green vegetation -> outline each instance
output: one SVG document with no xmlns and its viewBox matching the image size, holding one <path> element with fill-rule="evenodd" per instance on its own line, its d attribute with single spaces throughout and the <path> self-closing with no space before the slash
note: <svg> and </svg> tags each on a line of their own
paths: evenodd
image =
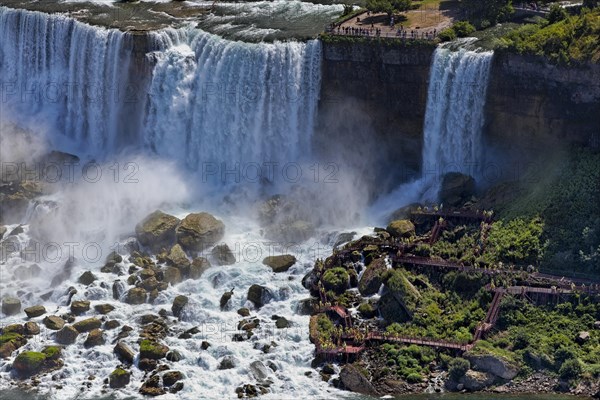
<svg viewBox="0 0 600 400">
<path fill-rule="evenodd" d="M 436 41 L 420 39 L 414 40 L 405 40 L 401 38 L 388 38 L 365 36 L 337 35 L 323 33 L 318 36 L 324 44 L 357 44 L 362 43 L 371 46 L 377 46 L 397 48 L 418 47 L 432 48 L 437 45 Z"/>
<path fill-rule="evenodd" d="M 440 32 L 438 36 L 441 41 L 450 41 L 455 39 L 458 37 L 460 38 L 468 36 L 475 32 L 475 28 L 472 24 L 467 21 L 462 21 L 455 23 L 452 27 L 445 29 Z"/>
<path fill-rule="evenodd" d="M 117 377 L 127 375 L 130 373 L 128 371 L 120 367 L 118 367 L 109 375 L 112 377 Z"/>
<path fill-rule="evenodd" d="M 337 268 L 328 269 L 323 275 L 322 281 L 325 289 L 333 291 L 338 294 L 342 293 L 347 289 L 349 280 L 349 274 L 344 268 L 340 267 L 335 267 Z"/>
<path fill-rule="evenodd" d="M 448 371 L 450 376 L 453 380 L 457 381 L 466 374 L 466 373 L 470 368 L 470 364 L 468 360 L 461 358 L 453 358 L 449 363 L 448 367 Z"/>
<path fill-rule="evenodd" d="M 544 245 L 541 240 L 541 236 L 543 231 L 543 223 L 540 218 L 534 218 L 529 221 L 519 218 L 507 222 L 499 221 L 493 224 L 488 237 L 488 251 L 485 256 L 488 262 L 498 262 L 509 263 L 518 265 L 529 264 L 537 265 L 544 253 Z"/>
<path fill-rule="evenodd" d="M 522 54 L 530 54 L 544 56 L 556 62 L 568 64 L 574 62 L 582 62 L 587 61 L 600 62 L 600 41 L 598 37 L 600 33 L 600 8 L 591 11 L 584 9 L 580 15 L 568 16 L 554 8 L 548 20 L 537 24 L 526 25 L 521 28 L 506 35 L 503 40 L 503 45 L 512 50 Z"/>
<path fill-rule="evenodd" d="M 431 348 L 413 345 L 407 346 L 392 344 L 385 344 L 381 346 L 381 350 L 385 358 L 388 369 L 392 369 L 398 375 L 410 383 L 417 383 L 422 381 L 424 376 L 428 372 L 427 365 L 437 358 L 435 351 Z"/>
<path fill-rule="evenodd" d="M 22 335 L 15 332 L 9 332 L 1 335 L 0 336 L 0 345 L 2 345 L 9 342 L 15 342 L 19 343 L 24 341 L 25 339 Z"/>
<path fill-rule="evenodd" d="M 62 349 L 58 346 L 47 346 L 47 347 L 43 349 L 42 353 L 49 359 L 56 359 L 60 357 Z"/>
<path fill-rule="evenodd" d="M 411 9 L 412 4 L 412 0 L 367 0 L 366 5 L 367 9 L 373 12 L 385 12 L 391 17 L 394 13 L 399 12 L 403 12 Z"/>
<path fill-rule="evenodd" d="M 511 0 L 461 0 L 461 7 L 470 22 L 478 28 L 485 28 L 507 20 L 514 11 Z"/>
</svg>

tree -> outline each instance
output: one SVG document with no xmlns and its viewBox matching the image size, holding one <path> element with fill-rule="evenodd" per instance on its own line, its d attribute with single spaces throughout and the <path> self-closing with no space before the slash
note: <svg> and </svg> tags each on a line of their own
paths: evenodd
<svg viewBox="0 0 600 400">
<path fill-rule="evenodd" d="M 583 7 L 587 8 L 592 9 L 596 7 L 600 6 L 600 0 L 583 0 Z"/>
<path fill-rule="evenodd" d="M 547 18 L 550 24 L 552 24 L 568 18 L 568 14 L 565 9 L 558 4 L 553 4 L 551 7 L 550 12 Z"/>
<path fill-rule="evenodd" d="M 505 20 L 514 12 L 512 5 L 512 0 L 461 0 L 461 7 L 468 20 L 476 26 L 484 28 Z"/>
<path fill-rule="evenodd" d="M 385 12 L 390 17 L 396 12 L 402 12 L 406 11 L 410 9 L 412 5 L 412 0 L 367 0 L 366 7 L 369 11 L 376 12 Z"/>
</svg>

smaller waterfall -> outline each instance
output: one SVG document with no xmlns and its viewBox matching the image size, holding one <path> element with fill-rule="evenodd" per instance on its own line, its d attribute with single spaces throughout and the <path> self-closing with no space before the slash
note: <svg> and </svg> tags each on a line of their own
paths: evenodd
<svg viewBox="0 0 600 400">
<path fill-rule="evenodd" d="M 375 213 L 383 218 L 381 212 L 388 213 L 401 206 L 416 202 L 431 202 L 436 201 L 442 177 L 447 172 L 460 172 L 473 176 L 476 180 L 481 177 L 483 154 L 481 133 L 484 122 L 484 108 L 493 51 L 481 51 L 469 48 L 469 42 L 460 42 L 458 49 L 454 43 L 439 46 L 434 53 L 430 74 L 427 105 L 424 126 L 421 177 L 414 181 L 401 185 L 391 193 L 377 201 L 372 207 Z"/>
</svg>

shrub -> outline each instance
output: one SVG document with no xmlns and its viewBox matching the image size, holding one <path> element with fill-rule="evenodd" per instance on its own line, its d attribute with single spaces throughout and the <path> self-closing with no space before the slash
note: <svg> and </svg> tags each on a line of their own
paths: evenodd
<svg viewBox="0 0 600 400">
<path fill-rule="evenodd" d="M 470 364 L 468 360 L 461 358 L 455 358 L 449 362 L 449 367 L 448 371 L 451 378 L 456 381 L 463 377 L 470 368 Z"/>
<path fill-rule="evenodd" d="M 446 41 L 450 41 L 455 40 L 457 36 L 455 31 L 451 28 L 447 28 L 447 29 L 442 30 L 438 35 L 441 41 L 445 42 Z"/>
<path fill-rule="evenodd" d="M 336 267 L 328 270 L 323 274 L 323 285 L 327 290 L 331 290 L 339 294 L 344 292 L 347 289 L 349 280 L 349 274 L 344 268 L 340 267 Z"/>
<path fill-rule="evenodd" d="M 418 383 L 422 381 L 422 378 L 420 374 L 416 373 L 411 373 L 405 378 L 407 382 L 412 383 Z"/>
<path fill-rule="evenodd" d="M 468 36 L 475 31 L 475 27 L 473 25 L 466 21 L 462 21 L 455 23 L 452 28 L 458 37 L 464 37 Z"/>
<path fill-rule="evenodd" d="M 568 380 L 576 378 L 582 373 L 582 365 L 578 359 L 569 359 L 563 363 L 559 370 L 559 374 L 562 379 Z"/>
<path fill-rule="evenodd" d="M 568 18 L 568 14 L 565 9 L 558 4 L 553 4 L 550 9 L 550 12 L 547 18 L 550 24 L 553 24 L 560 21 L 564 20 Z"/>
</svg>

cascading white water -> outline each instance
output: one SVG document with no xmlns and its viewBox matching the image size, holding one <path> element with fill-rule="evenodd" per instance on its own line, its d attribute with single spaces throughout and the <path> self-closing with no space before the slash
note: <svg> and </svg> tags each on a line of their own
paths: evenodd
<svg viewBox="0 0 600 400">
<path fill-rule="evenodd" d="M 127 83 L 131 46 L 128 36 L 119 31 L 92 27 L 63 16 L 17 10 L 0 7 L 0 69 L 2 76 L 3 98 L 3 112 L 22 124 L 39 130 L 42 126 L 52 132 L 62 135 L 54 138 L 60 141 L 63 137 L 83 146 L 100 151 L 114 151 L 121 142 L 116 133 L 122 129 L 124 93 Z"/>
<path fill-rule="evenodd" d="M 484 52 L 469 50 L 463 47 L 457 49 L 441 46 L 435 51 L 432 63 L 424 128 L 424 135 L 422 171 L 425 176 L 434 173 L 439 176 L 446 172 L 462 172 L 478 178 L 482 167 L 482 145 L 481 134 L 484 121 L 484 108 L 488 83 L 488 79 L 493 51 Z"/>
<path fill-rule="evenodd" d="M 391 193 L 380 199 L 371 207 L 375 216 L 384 221 L 391 211 L 414 202 L 436 202 L 441 181 L 444 174 L 450 172 L 461 172 L 472 176 L 477 180 L 481 175 L 483 157 L 481 133 L 484 122 L 484 110 L 490 69 L 493 52 L 469 49 L 470 41 L 465 41 L 458 44 L 454 43 L 439 46 L 435 51 L 432 62 L 429 81 L 427 105 L 424 123 L 421 178 L 401 185 Z"/>
<path fill-rule="evenodd" d="M 310 144 L 320 85 L 320 45 L 318 41 L 265 44 L 252 44 L 228 41 L 198 30 L 166 30 L 155 34 L 155 41 L 164 49 L 156 53 L 157 60 L 150 87 L 149 108 L 144 127 L 146 144 L 160 155 L 185 160 L 189 168 L 200 169 L 202 163 L 255 164 L 296 162 L 310 155 Z"/>
</svg>

